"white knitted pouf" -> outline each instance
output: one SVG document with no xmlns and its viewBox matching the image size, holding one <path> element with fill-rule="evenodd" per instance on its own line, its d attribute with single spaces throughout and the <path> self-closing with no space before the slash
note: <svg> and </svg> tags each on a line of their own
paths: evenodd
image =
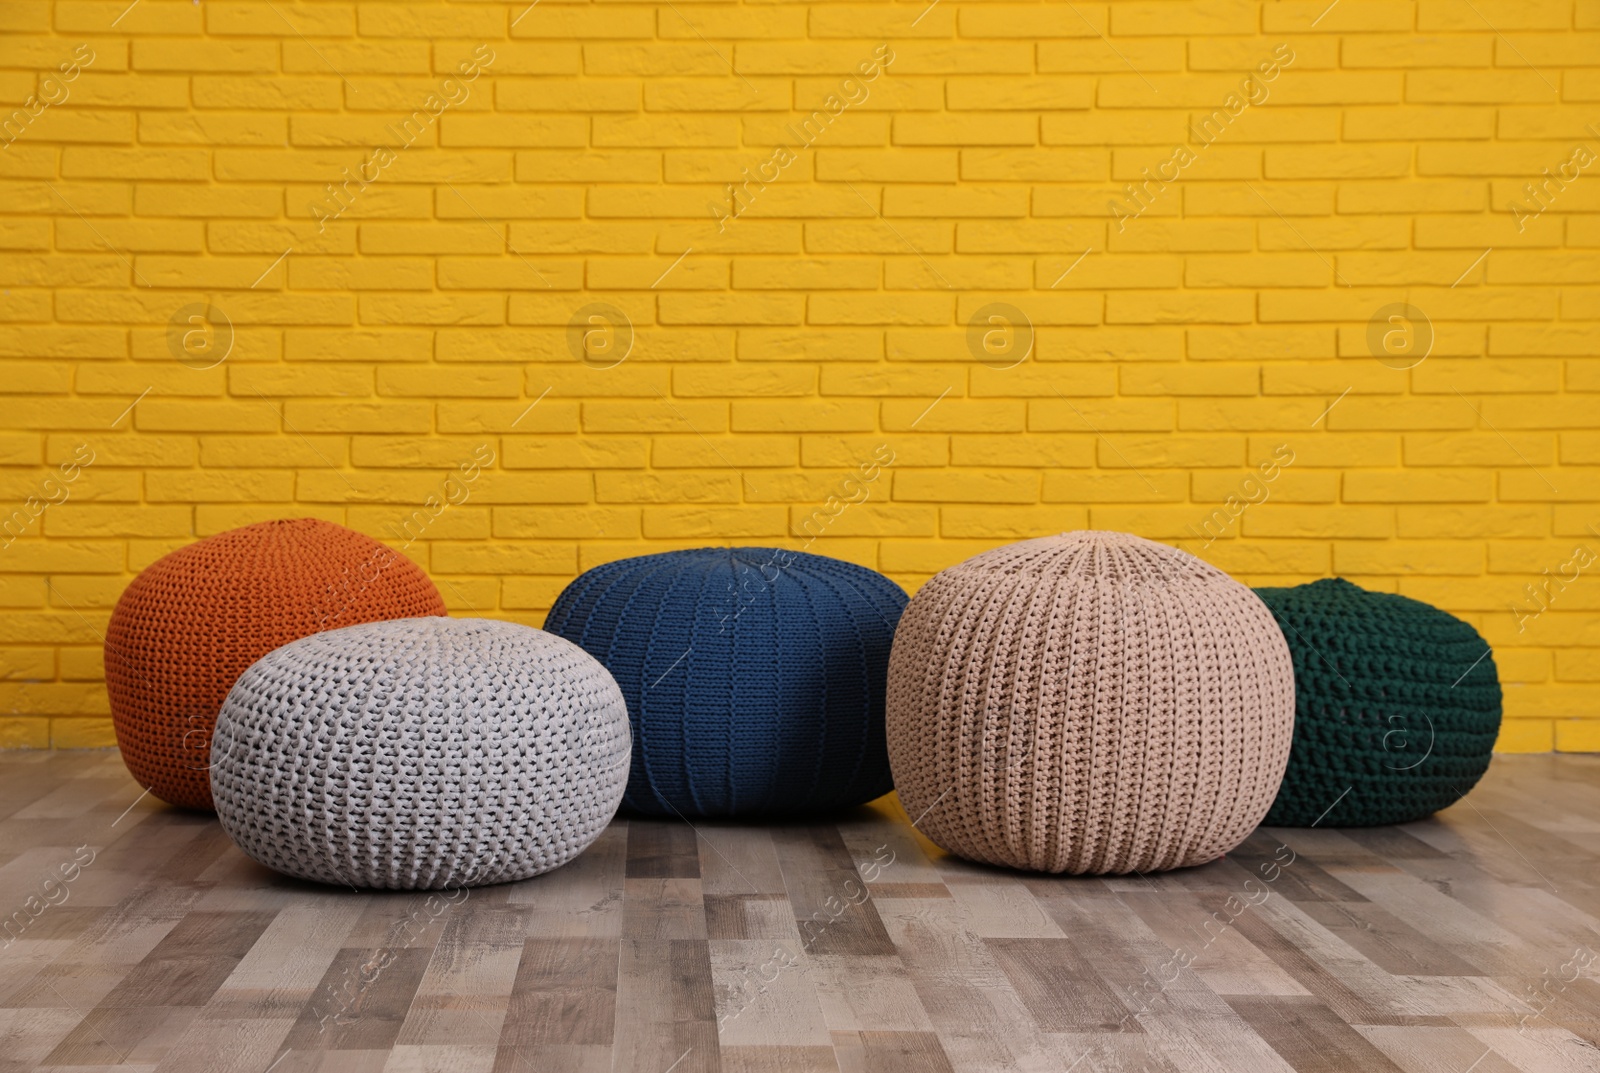
<svg viewBox="0 0 1600 1073">
<path fill-rule="evenodd" d="M 546 872 L 572 859 L 595 840 L 613 816 L 624 793 L 632 750 L 625 700 L 609 672 L 575 644 L 537 629 L 491 620 L 429 617 L 370 623 L 321 633 L 275 649 L 245 670 L 222 705 L 213 739 L 211 784 L 221 825 L 248 856 L 282 873 L 333 884 L 394 889 L 435 889 L 515 881 Z"/>
</svg>

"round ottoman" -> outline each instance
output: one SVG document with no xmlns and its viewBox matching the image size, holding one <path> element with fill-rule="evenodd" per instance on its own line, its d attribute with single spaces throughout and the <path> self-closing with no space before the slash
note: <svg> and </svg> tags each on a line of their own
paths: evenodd
<svg viewBox="0 0 1600 1073">
<path fill-rule="evenodd" d="M 1487 770 L 1501 720 L 1501 690 L 1490 648 L 1471 625 L 1425 603 L 1395 594 L 1369 591 L 1342 579 L 1324 579 L 1298 587 L 1256 589 L 1281 625 L 1293 659 L 1297 708 L 1292 750 L 1283 784 L 1265 822 L 1276 825 L 1337 827 L 1402 823 L 1423 818 L 1458 801 Z"/>
<path fill-rule="evenodd" d="M 555 601 L 544 628 L 578 643 L 611 671 L 626 698 L 634 735 L 634 759 L 624 806 L 641 813 L 664 816 L 773 816 L 821 813 L 863 803 L 888 792 L 892 785 L 884 741 L 884 690 L 890 645 L 907 596 L 896 584 L 872 570 L 822 556 L 765 548 L 703 548 L 621 560 L 594 568 L 575 579 Z"/>
<path fill-rule="evenodd" d="M 939 573 L 918 592 L 902 618 L 891 656 L 888 701 L 889 752 L 900 800 L 919 829 L 942 848 L 972 860 L 1029 870 L 1081 874 L 1145 872 L 1204 863 L 1234 848 L 1261 821 L 1277 791 L 1292 741 L 1294 698 L 1290 655 L 1270 613 L 1250 589 L 1183 551 L 1119 532 L 1080 531 L 999 547 Z"/>
<path fill-rule="evenodd" d="M 322 630 L 369 621 L 446 613 L 443 601 L 431 580 L 411 561 L 370 537 L 328 522 L 308 518 L 261 523 L 218 534 L 168 554 L 142 571 L 121 595 L 108 624 L 104 652 L 106 683 L 117 741 L 127 767 L 142 786 L 172 804 L 199 809 L 213 808 L 207 773 L 211 732 L 219 706 L 241 672 L 257 659 L 281 645 Z"/>
<path fill-rule="evenodd" d="M 480 619 L 417 618 L 347 627 L 293 642 L 259 659 L 237 680 L 216 721 L 211 779 L 219 821 L 245 854 L 280 872 L 321 882 L 391 889 L 435 889 L 515 881 L 546 872 L 575 857 L 598 837 L 617 809 L 627 777 L 629 731 L 625 704 L 606 669 L 571 643 L 526 626 Z"/>
</svg>

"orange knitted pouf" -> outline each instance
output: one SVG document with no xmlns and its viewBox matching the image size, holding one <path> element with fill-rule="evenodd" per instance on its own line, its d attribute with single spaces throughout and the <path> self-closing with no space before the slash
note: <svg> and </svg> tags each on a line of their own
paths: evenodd
<svg viewBox="0 0 1600 1073">
<path fill-rule="evenodd" d="M 211 736 L 220 706 L 241 673 L 262 656 L 283 645 L 321 631 L 373 621 L 446 614 L 438 589 L 417 565 L 376 540 L 336 524 L 305 518 L 261 523 L 218 534 L 168 554 L 145 569 L 122 594 L 108 624 L 105 647 L 105 675 L 116 735 L 124 762 L 141 785 L 173 805 L 212 810 L 209 777 Z"/>
</svg>

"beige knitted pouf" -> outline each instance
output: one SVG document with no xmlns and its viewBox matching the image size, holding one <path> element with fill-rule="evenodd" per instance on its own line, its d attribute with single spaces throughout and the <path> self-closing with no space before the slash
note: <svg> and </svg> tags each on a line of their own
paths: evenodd
<svg viewBox="0 0 1600 1073">
<path fill-rule="evenodd" d="M 892 649 L 887 698 L 888 746 L 897 792 L 918 829 L 949 852 L 983 862 L 1057 874 L 1146 872 L 1205 863 L 1237 846 L 1268 812 L 1286 768 L 1294 720 L 1294 680 L 1288 647 L 1270 611 L 1250 589 L 1184 551 L 1122 533 L 1083 530 L 993 549 L 939 573 L 912 599 L 899 624 Z"/>
</svg>

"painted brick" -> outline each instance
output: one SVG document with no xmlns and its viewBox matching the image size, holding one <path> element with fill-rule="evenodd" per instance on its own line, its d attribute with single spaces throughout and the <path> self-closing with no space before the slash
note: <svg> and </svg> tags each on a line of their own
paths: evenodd
<svg viewBox="0 0 1600 1073">
<path fill-rule="evenodd" d="M 1503 605 L 1589 531 L 1600 489 L 1600 178 L 1527 189 L 1600 136 L 1577 111 L 1600 98 L 1600 6 L 1556 0 L 1226 0 L 1051 4 L 947 0 L 918 15 L 895 3 L 538 5 L 524 13 L 389 2 L 276 8 L 259 0 L 143 1 L 108 31 L 121 6 L 59 0 L 7 9 L 0 88 L 22 101 L 56 59 L 52 33 L 92 40 L 98 59 L 0 155 L 0 355 L 7 359 L 0 492 L 18 498 L 85 442 L 98 453 L 75 493 L 0 557 L 1 656 L 41 681 L 5 700 L 0 746 L 108 744 L 94 631 L 48 604 L 42 578 L 98 622 L 134 570 L 201 535 L 286 514 L 321 516 L 385 536 L 478 447 L 496 452 L 473 494 L 407 551 L 447 582 L 452 610 L 534 623 L 575 571 L 629 554 L 737 540 L 807 547 L 882 569 L 912 588 L 949 563 L 1004 541 L 1094 524 L 1176 542 L 1249 582 L 1292 583 L 1334 573 L 1429 600 L 1482 625 L 1511 689 L 1501 749 L 1599 748 L 1600 599 L 1579 592 L 1523 634 Z M 203 294 L 233 321 L 235 349 L 217 369 L 191 370 L 171 358 L 167 322 Z M 1388 369 L 1368 352 L 1368 323 L 1397 301 L 1423 308 L 1434 329 L 1429 358 L 1411 370 Z M 971 321 L 993 303 L 1015 306 L 1034 328 L 1033 349 L 1012 369 L 986 366 L 969 347 Z M 625 311 L 633 348 L 610 369 L 573 360 L 568 324 L 596 302 Z M 1282 447 L 1296 452 L 1272 491 L 1209 546 L 1193 530 L 1256 464 Z M 344 182 L 433 93 L 452 102 L 375 180 Z M 1296 56 L 1219 135 L 1196 133 L 1282 40 Z M 892 450 L 869 496 L 817 533 L 814 512 L 843 476 Z M 494 53 L 473 82 L 444 84 L 481 42 Z M 1196 157 L 1177 177 L 1140 189 L 1180 145 Z M 817 112 L 809 147 L 791 130 Z M 320 222 L 336 189 L 349 205 Z"/>
</svg>

